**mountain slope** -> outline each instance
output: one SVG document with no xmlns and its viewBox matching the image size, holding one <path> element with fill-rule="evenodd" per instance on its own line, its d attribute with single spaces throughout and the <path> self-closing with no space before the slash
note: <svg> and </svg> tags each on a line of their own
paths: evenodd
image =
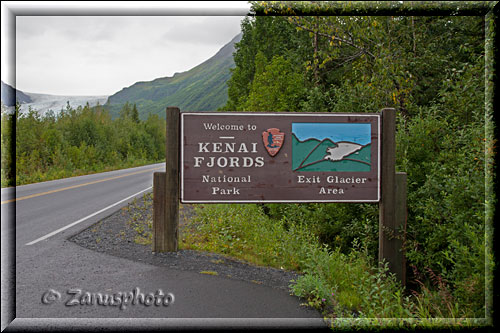
<svg viewBox="0 0 500 333">
<path fill-rule="evenodd" d="M 15 106 L 17 100 L 20 103 L 28 103 L 32 101 L 30 97 L 23 92 L 14 88 L 11 86 L 1 81 L 1 100 L 5 106 Z"/>
<path fill-rule="evenodd" d="M 240 33 L 208 60 L 186 72 L 178 73 L 171 77 L 160 78 L 146 82 L 138 82 L 129 87 L 125 88 L 109 97 L 106 105 L 113 116 L 118 116 L 121 108 L 126 102 L 137 105 L 141 118 L 145 118 L 150 114 L 157 114 L 163 117 L 167 106 L 176 106 L 185 111 L 214 111 L 225 104 L 227 100 L 227 81 L 231 75 L 230 68 L 234 67 L 233 55 L 234 45 L 242 38 Z"/>
</svg>

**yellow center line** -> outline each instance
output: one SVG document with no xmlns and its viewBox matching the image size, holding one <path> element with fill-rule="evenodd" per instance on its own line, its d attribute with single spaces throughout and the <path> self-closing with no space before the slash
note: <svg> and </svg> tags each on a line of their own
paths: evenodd
<svg viewBox="0 0 500 333">
<path fill-rule="evenodd" d="M 151 169 L 143 170 L 122 175 L 107 178 L 95 181 L 85 183 L 77 185 L 67 187 L 53 190 L 35 194 L 30 195 L 18 198 L 6 200 L 1 202 L 2 205 L 11 202 L 24 200 L 36 197 L 54 193 L 85 186 L 103 182 L 116 179 L 147 172 L 164 168 L 162 167 L 158 167 Z"/>
</svg>

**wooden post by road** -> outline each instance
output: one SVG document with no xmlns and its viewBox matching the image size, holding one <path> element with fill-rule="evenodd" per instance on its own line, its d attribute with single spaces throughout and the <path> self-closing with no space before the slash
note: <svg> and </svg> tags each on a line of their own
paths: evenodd
<svg viewBox="0 0 500 333">
<path fill-rule="evenodd" d="M 390 272 L 395 273 L 398 278 L 404 283 L 402 244 L 401 236 L 398 232 L 404 222 L 402 216 L 406 216 L 406 176 L 400 175 L 396 177 L 395 166 L 396 143 L 395 139 L 396 125 L 395 127 L 396 111 L 392 108 L 387 108 L 382 110 L 381 176 L 381 199 L 379 203 L 379 262 L 385 261 L 388 262 Z M 397 198 L 397 188 L 396 178 L 398 179 L 400 192 Z M 404 198 L 401 196 L 404 192 Z"/>
<path fill-rule="evenodd" d="M 396 215 L 395 223 L 395 237 L 392 241 L 394 242 L 394 262 L 397 263 L 393 269 L 393 273 L 395 273 L 397 278 L 401 281 L 404 287 L 406 284 L 406 260 L 404 250 L 407 222 L 407 174 L 403 172 L 396 172 L 396 200 L 395 217 Z"/>
<path fill-rule="evenodd" d="M 155 252 L 164 252 L 165 218 L 165 208 L 166 176 L 166 172 L 154 172 L 153 177 L 153 228 L 152 251 Z"/>
<path fill-rule="evenodd" d="M 153 236 L 153 252 L 175 252 L 178 250 L 179 196 L 179 138 L 180 110 L 176 107 L 167 107 L 166 112 L 166 169 L 165 173 L 158 172 L 154 174 L 154 197 Z"/>
</svg>

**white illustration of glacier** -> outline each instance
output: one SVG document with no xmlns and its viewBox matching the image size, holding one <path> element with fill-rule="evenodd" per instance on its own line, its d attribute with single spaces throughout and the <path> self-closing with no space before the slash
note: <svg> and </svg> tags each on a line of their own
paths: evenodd
<svg viewBox="0 0 500 333">
<path fill-rule="evenodd" d="M 359 144 L 347 142 L 338 142 L 336 147 L 330 147 L 326 149 L 328 155 L 324 156 L 324 160 L 339 161 L 341 160 L 345 157 L 357 151 L 362 150 L 363 146 Z"/>
</svg>

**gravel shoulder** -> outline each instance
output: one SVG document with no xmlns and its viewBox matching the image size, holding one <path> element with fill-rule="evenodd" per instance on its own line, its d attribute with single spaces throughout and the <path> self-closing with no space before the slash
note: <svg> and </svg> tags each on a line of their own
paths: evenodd
<svg viewBox="0 0 500 333">
<path fill-rule="evenodd" d="M 141 197 L 134 204 L 130 204 L 77 234 L 70 237 L 69 240 L 85 248 L 109 255 L 158 266 L 187 271 L 193 271 L 203 274 L 210 274 L 225 278 L 241 280 L 289 291 L 290 284 L 299 277 L 299 273 L 271 268 L 258 266 L 219 254 L 190 250 L 181 250 L 177 252 L 159 253 L 153 253 L 150 245 L 139 244 L 135 240 L 138 234 L 130 224 L 131 219 L 144 218 L 146 214 L 151 214 L 152 206 L 145 205 L 145 198 Z M 179 237 L 182 237 L 183 227 L 193 214 L 193 207 L 182 204 L 180 214 L 180 224 Z"/>
</svg>

